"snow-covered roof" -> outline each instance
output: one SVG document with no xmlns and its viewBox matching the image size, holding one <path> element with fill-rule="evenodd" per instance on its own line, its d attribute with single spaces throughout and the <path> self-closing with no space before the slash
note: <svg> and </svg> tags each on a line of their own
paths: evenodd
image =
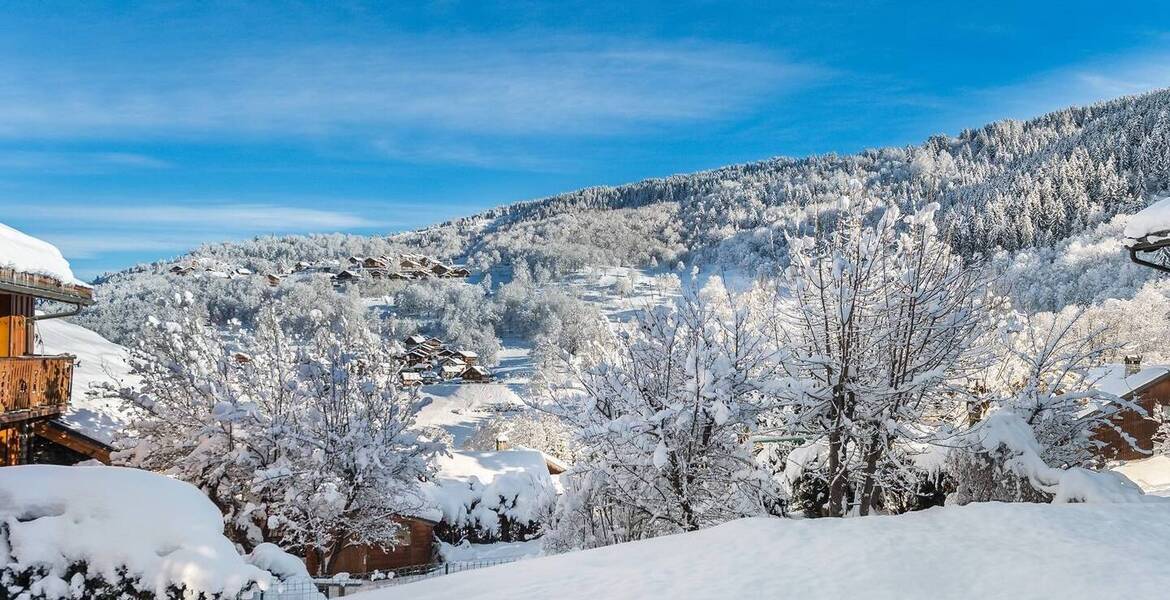
<svg viewBox="0 0 1170 600">
<path fill-rule="evenodd" d="M 56 300 L 91 302 L 92 298 L 92 288 L 75 277 L 68 263 L 59 250 L 51 244 L 0 223 L 0 285 L 21 287 L 48 292 L 45 296 Z"/>
<path fill-rule="evenodd" d="M 1124 230 L 1126 246 L 1139 249 L 1144 246 L 1148 246 L 1170 240 L 1170 196 L 1156 198 L 1153 203 L 1146 208 L 1131 216 Z"/>
<path fill-rule="evenodd" d="M 1126 375 L 1126 367 L 1122 364 L 1107 364 L 1090 370 L 1089 377 L 1096 390 L 1115 396 L 1126 398 L 1132 394 L 1138 392 L 1170 375 L 1170 368 L 1162 365 L 1154 365 L 1148 366 L 1131 375 Z"/>
<path fill-rule="evenodd" d="M 114 582 L 119 580 L 118 571 L 125 568 L 127 576 L 138 579 L 140 587 L 160 597 L 170 597 L 169 586 L 186 586 L 188 594 L 233 597 L 257 581 L 267 586 L 270 574 L 248 563 L 223 534 L 224 522 L 221 513 L 202 491 L 187 483 L 143 470 L 112 467 L 69 467 L 36 465 L 0 468 L 0 519 L 6 526 L 0 534 L 0 561 L 12 561 L 21 568 L 42 569 L 68 590 L 69 567 L 84 562 L 90 577 Z"/>
<path fill-rule="evenodd" d="M 476 352 L 465 350 L 459 350 L 455 353 L 460 356 L 466 358 L 476 358 L 479 356 Z"/>
<path fill-rule="evenodd" d="M 49 354 L 69 353 L 77 357 L 73 378 L 72 394 L 68 409 L 60 420 L 67 426 L 109 446 L 117 433 L 129 424 L 132 417 L 132 410 L 127 403 L 100 389 L 100 384 L 132 385 L 138 381 L 137 376 L 131 374 L 128 349 L 107 340 L 95 332 L 64 320 L 47 320 L 40 322 L 37 329 L 42 353 Z"/>
<path fill-rule="evenodd" d="M 522 522 L 535 521 L 554 502 L 558 489 L 549 473 L 545 457 L 540 451 L 527 449 L 511 449 L 493 452 L 457 450 L 436 459 L 436 475 L 434 484 L 428 487 L 428 493 L 441 512 L 443 521 L 456 525 L 469 525 L 494 531 L 499 526 L 498 515 L 503 514 Z"/>
</svg>

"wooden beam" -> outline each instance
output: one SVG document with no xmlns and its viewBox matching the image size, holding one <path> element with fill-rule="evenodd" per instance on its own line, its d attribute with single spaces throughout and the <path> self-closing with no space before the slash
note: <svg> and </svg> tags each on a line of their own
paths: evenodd
<svg viewBox="0 0 1170 600">
<path fill-rule="evenodd" d="M 35 424 L 33 430 L 36 435 L 106 464 L 110 464 L 110 456 L 111 448 L 107 445 L 55 421 L 45 421 Z"/>
</svg>

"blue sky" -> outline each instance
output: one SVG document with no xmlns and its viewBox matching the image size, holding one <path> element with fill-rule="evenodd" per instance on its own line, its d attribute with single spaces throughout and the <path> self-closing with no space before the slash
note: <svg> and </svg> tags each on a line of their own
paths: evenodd
<svg viewBox="0 0 1170 600">
<path fill-rule="evenodd" d="M 444 0 L 422 3 L 29 2 L 0 8 L 0 213 L 6 223 L 58 244 L 82 277 L 176 254 L 202 243 L 273 233 L 334 232 L 379 233 L 414 228 L 501 204 L 599 184 L 614 184 L 781 155 L 855 151 L 867 147 L 906 144 L 1006 117 L 1025 118 L 1057 108 L 1170 86 L 1170 7 L 1156 2 L 790 2 L 465 2 Z"/>
</svg>

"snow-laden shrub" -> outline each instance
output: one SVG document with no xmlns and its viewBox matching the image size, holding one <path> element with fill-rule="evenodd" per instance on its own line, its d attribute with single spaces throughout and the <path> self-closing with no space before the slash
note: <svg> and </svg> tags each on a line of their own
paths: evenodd
<svg viewBox="0 0 1170 600">
<path fill-rule="evenodd" d="M 1041 455 L 1043 448 L 1026 419 L 1008 410 L 995 410 L 961 440 L 965 444 L 953 453 L 949 466 L 957 482 L 957 489 L 948 501 L 958 504 L 983 501 L 1022 501 L 1064 503 L 1120 503 L 1161 501 L 1160 497 L 1146 496 L 1139 487 L 1118 473 L 1111 471 L 1095 471 L 1080 467 L 1057 468 L 1047 465 Z"/>
<path fill-rule="evenodd" d="M 0 598 L 35 600 L 152 598 L 197 599 L 235 598 L 238 594 L 269 587 L 273 576 L 260 565 L 250 564 L 223 534 L 224 523 L 218 510 L 198 489 L 186 483 L 144 471 L 112 467 L 63 467 L 38 465 L 0 468 Z M 289 564 L 298 560 L 274 548 L 269 550 L 266 565 Z"/>
<path fill-rule="evenodd" d="M 434 485 L 428 491 L 442 513 L 441 523 L 436 529 L 436 536 L 449 543 L 458 543 L 464 540 L 479 543 L 524 541 L 536 535 L 547 522 L 556 501 L 557 493 L 541 452 L 525 449 L 516 449 L 498 452 L 457 451 L 452 456 L 439 459 L 439 472 Z"/>
</svg>

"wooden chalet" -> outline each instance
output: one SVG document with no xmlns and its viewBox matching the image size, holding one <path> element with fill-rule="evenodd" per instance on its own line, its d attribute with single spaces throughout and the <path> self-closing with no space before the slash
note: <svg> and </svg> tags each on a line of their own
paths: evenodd
<svg viewBox="0 0 1170 600">
<path fill-rule="evenodd" d="M 466 365 L 476 365 L 478 361 L 478 354 L 474 352 L 465 350 L 457 350 L 453 356 L 458 359 Z"/>
<path fill-rule="evenodd" d="M 314 552 L 307 552 L 305 562 L 309 572 L 318 576 L 331 576 L 341 573 L 364 574 L 376 571 L 386 572 L 407 567 L 418 566 L 434 563 L 439 560 L 434 530 L 437 522 L 422 517 L 400 516 L 393 519 L 405 526 L 398 542 L 393 548 L 387 549 L 365 545 L 353 545 L 343 548 L 330 561 L 328 567 L 321 567 Z"/>
<path fill-rule="evenodd" d="M 403 340 L 405 347 L 409 349 L 421 344 L 427 341 L 427 337 L 420 335 L 416 334 L 408 337 Z"/>
<path fill-rule="evenodd" d="M 1125 364 L 1102 367 L 1097 376 L 1096 389 L 1117 396 L 1142 408 L 1145 414 L 1123 407 L 1110 416 L 1111 426 L 1101 428 L 1094 432 L 1093 438 L 1104 444 L 1098 451 L 1100 457 L 1105 460 L 1134 460 L 1150 457 L 1154 446 L 1154 438 L 1163 422 L 1170 421 L 1170 368 L 1163 366 L 1142 367 L 1138 357 L 1126 357 Z M 1104 406 L 1089 406 L 1085 412 L 1110 409 L 1106 402 Z M 1133 440 L 1135 445 L 1127 443 L 1123 435 Z"/>
<path fill-rule="evenodd" d="M 477 365 L 473 365 L 467 367 L 460 375 L 461 380 L 465 382 L 483 383 L 492 381 L 493 377 L 491 371 L 482 366 Z"/>
<path fill-rule="evenodd" d="M 355 271 L 350 270 L 343 270 L 334 276 L 334 281 L 340 283 L 346 283 L 360 279 L 361 275 Z"/>
<path fill-rule="evenodd" d="M 37 454 L 63 449 L 89 457 L 107 460 L 109 448 L 54 421 L 67 409 L 71 394 L 75 356 L 71 355 L 36 355 L 34 349 L 37 321 L 73 315 L 83 307 L 93 303 L 92 289 L 85 285 L 38 273 L 24 272 L 11 268 L 0 268 L 0 466 L 32 463 Z M 38 301 L 47 305 L 40 315 L 36 311 Z M 53 308 L 62 305 L 73 308 L 49 312 Z M 26 238 L 34 243 L 49 246 L 38 240 Z"/>
<path fill-rule="evenodd" d="M 388 264 L 384 259 L 375 257 L 368 257 L 362 260 L 362 267 L 366 269 L 377 269 L 384 270 L 388 268 Z"/>
<path fill-rule="evenodd" d="M 421 373 L 414 371 L 403 371 L 399 373 L 401 385 L 406 386 L 417 386 L 423 384 L 423 379 Z"/>
</svg>

